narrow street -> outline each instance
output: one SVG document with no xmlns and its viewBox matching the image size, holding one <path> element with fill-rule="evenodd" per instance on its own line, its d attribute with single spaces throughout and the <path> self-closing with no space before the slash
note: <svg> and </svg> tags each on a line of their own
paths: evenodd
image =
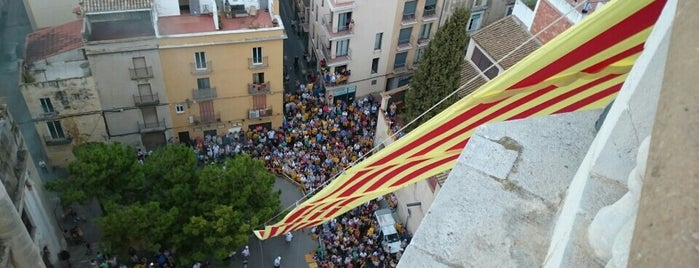
<svg viewBox="0 0 699 268">
<path fill-rule="evenodd" d="M 289 81 L 285 83 L 289 86 L 285 88 L 285 92 L 291 90 L 297 80 L 305 82 L 308 72 L 315 70 L 312 67 L 308 69 L 306 60 L 304 57 L 306 50 L 306 43 L 305 36 L 302 32 L 297 32 L 295 27 L 292 27 L 292 21 L 295 21 L 294 25 L 297 26 L 298 22 L 298 19 L 292 6 L 294 1 L 292 0 L 284 0 L 280 2 L 281 15 L 286 31 L 288 37 L 284 42 L 284 51 L 286 72 L 289 74 Z M 297 56 L 298 58 L 298 68 L 294 67 L 294 61 Z"/>
</svg>

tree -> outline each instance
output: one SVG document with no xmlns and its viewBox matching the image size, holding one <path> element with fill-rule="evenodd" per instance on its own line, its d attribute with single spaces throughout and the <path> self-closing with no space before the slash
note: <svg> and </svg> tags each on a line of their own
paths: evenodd
<svg viewBox="0 0 699 268">
<path fill-rule="evenodd" d="M 410 82 L 409 87 L 405 94 L 405 109 L 406 123 L 411 121 L 456 90 L 460 85 L 460 74 L 468 43 L 468 36 L 466 29 L 471 13 L 464 7 L 458 7 L 439 30 L 426 48 L 421 60 L 419 66 Z M 455 95 L 409 126 L 406 130 L 411 130 L 422 124 L 458 100 Z"/>
<path fill-rule="evenodd" d="M 85 171 L 85 173 L 52 183 L 61 196 L 79 196 L 68 201 L 87 200 L 94 197 L 103 203 L 104 215 L 96 220 L 102 232 L 103 239 L 112 250 L 123 253 L 129 247 L 153 251 L 164 248 L 176 248 L 178 263 L 189 263 L 209 257 L 223 259 L 232 251 L 242 246 L 247 242 L 253 228 L 261 226 L 263 221 L 272 217 L 280 211 L 279 191 L 274 191 L 275 176 L 266 170 L 262 162 L 244 155 L 228 159 L 223 165 L 209 165 L 199 168 L 193 151 L 187 147 L 171 145 L 161 148 L 148 157 L 143 165 L 138 164 L 132 149 L 121 145 L 87 145 L 70 165 L 72 171 Z M 109 185 L 120 182 L 106 179 L 106 175 L 115 175 L 116 170 L 109 170 L 115 157 L 94 157 L 107 152 L 121 153 L 123 148 L 129 155 L 120 155 L 119 179 L 130 180 L 119 186 Z M 79 188 L 87 185 L 91 187 L 77 194 Z M 135 167 L 123 164 L 132 160 L 136 163 Z M 103 183 L 92 182 L 86 173 Z M 110 198 L 103 198 L 91 193 L 99 193 Z M 73 166 L 90 168 L 72 169 Z"/>
</svg>

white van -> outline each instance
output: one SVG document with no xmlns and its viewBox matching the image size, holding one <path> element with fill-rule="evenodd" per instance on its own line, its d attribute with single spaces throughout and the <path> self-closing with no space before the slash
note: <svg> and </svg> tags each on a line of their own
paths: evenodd
<svg viewBox="0 0 699 268">
<path fill-rule="evenodd" d="M 400 244 L 401 246 L 399 235 L 395 228 L 395 221 L 393 217 L 391 209 L 382 209 L 378 210 L 374 213 L 379 225 L 379 233 L 381 240 L 382 246 L 390 248 L 390 253 L 393 254 L 397 253 L 401 249 Z"/>
</svg>

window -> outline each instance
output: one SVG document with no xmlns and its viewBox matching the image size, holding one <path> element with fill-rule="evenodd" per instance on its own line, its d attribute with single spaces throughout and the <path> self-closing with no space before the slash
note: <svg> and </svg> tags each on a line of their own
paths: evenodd
<svg viewBox="0 0 699 268">
<path fill-rule="evenodd" d="M 513 13 L 514 5 L 508 5 L 506 8 L 506 16 L 509 15 L 511 15 Z"/>
<path fill-rule="evenodd" d="M 211 89 L 210 82 L 209 78 L 198 78 L 197 81 L 197 88 L 201 90 L 204 89 Z"/>
<path fill-rule="evenodd" d="M 176 104 L 176 113 L 179 114 L 184 113 L 184 104 Z"/>
<path fill-rule="evenodd" d="M 52 139 L 62 139 L 66 138 L 66 137 L 61 126 L 60 121 L 48 121 L 47 123 L 47 127 L 50 135 Z"/>
<path fill-rule="evenodd" d="M 352 12 L 346 12 L 344 13 L 340 13 L 338 16 L 338 31 L 344 31 L 349 30 L 350 23 L 352 20 Z"/>
<path fill-rule="evenodd" d="M 151 76 L 147 67 L 145 57 L 134 57 L 136 58 L 132 58 L 132 60 L 134 68 L 134 74 L 133 72 L 134 77 L 139 78 L 143 78 Z"/>
<path fill-rule="evenodd" d="M 148 82 L 148 84 L 139 84 L 138 87 L 139 95 L 143 97 L 144 96 L 152 96 L 152 91 L 151 86 Z"/>
<path fill-rule="evenodd" d="M 321 4 L 321 7 L 324 7 L 324 1 L 326 0 L 320 0 Z"/>
<path fill-rule="evenodd" d="M 262 94 L 263 95 L 253 95 L 253 109 L 266 109 L 266 95 Z"/>
<path fill-rule="evenodd" d="M 414 60 L 413 62 L 416 64 L 420 62 L 422 57 L 424 53 L 424 48 L 418 48 L 415 53 Z"/>
<path fill-rule="evenodd" d="M 398 42 L 399 45 L 409 43 L 410 41 L 411 34 L 412 30 L 412 27 L 408 27 L 410 28 L 405 28 L 400 30 Z"/>
<path fill-rule="evenodd" d="M 318 19 L 318 12 L 315 12 L 315 20 L 317 23 Z M 318 6 L 316 4 L 316 10 L 318 10 Z M 320 0 L 322 1 L 324 0 Z"/>
<path fill-rule="evenodd" d="M 50 98 L 40 98 L 40 102 L 44 113 L 52 113 L 55 111 L 53 106 L 52 105 Z"/>
<path fill-rule="evenodd" d="M 408 85 L 411 80 L 413 76 L 411 75 L 405 75 L 398 78 L 398 82 L 397 87 L 401 87 L 407 85 Z"/>
<path fill-rule="evenodd" d="M 371 80 L 371 85 L 376 85 L 377 84 L 377 80 L 375 79 L 373 80 Z"/>
<path fill-rule="evenodd" d="M 343 40 L 337 41 L 336 46 L 336 55 L 334 56 L 338 57 L 347 56 L 349 53 L 349 39 L 347 39 Z"/>
<path fill-rule="evenodd" d="M 372 61 L 371 70 L 371 74 L 376 74 L 378 72 L 379 58 L 374 58 Z"/>
<path fill-rule="evenodd" d="M 469 32 L 478 30 L 480 28 L 482 13 L 476 13 L 472 14 L 468 25 L 467 27 L 467 31 L 469 31 Z"/>
<path fill-rule="evenodd" d="M 382 42 L 383 32 L 379 33 L 377 33 L 375 39 L 374 50 L 380 50 L 382 45 Z"/>
<path fill-rule="evenodd" d="M 207 69 L 206 55 L 205 52 L 195 52 L 195 68 L 199 70 Z"/>
<path fill-rule="evenodd" d="M 487 0 L 474 0 L 473 3 L 473 7 L 477 7 L 485 5 L 487 5 Z"/>
<path fill-rule="evenodd" d="M 252 50 L 253 65 L 254 64 L 262 64 L 263 62 L 263 58 L 262 47 L 254 47 Z"/>
<path fill-rule="evenodd" d="M 216 118 L 214 110 L 213 101 L 209 100 L 210 101 L 202 101 L 198 102 L 199 104 L 200 113 L 201 121 L 204 123 L 208 123 L 216 121 Z"/>
<path fill-rule="evenodd" d="M 427 0 L 425 3 L 424 7 L 424 11 L 423 16 L 428 16 L 435 15 L 436 13 L 436 0 Z"/>
<path fill-rule="evenodd" d="M 417 1 L 407 1 L 409 2 L 405 2 L 403 12 L 403 20 L 411 20 L 415 18 L 415 14 Z"/>
<path fill-rule="evenodd" d="M 420 31 L 419 39 L 429 39 L 432 26 L 432 23 L 422 24 Z"/>
<path fill-rule="evenodd" d="M 397 53 L 395 59 L 394 64 L 394 68 L 398 68 L 405 67 L 407 55 L 407 52 L 403 52 L 401 53 Z"/>
<path fill-rule="evenodd" d="M 253 73 L 253 84 L 261 84 L 265 82 L 264 75 L 264 73 L 262 72 L 260 73 Z"/>
<path fill-rule="evenodd" d="M 491 79 L 498 75 L 498 71 L 497 67 L 493 66 L 491 68 L 492 62 L 482 52 L 478 47 L 475 47 L 471 56 L 471 61 L 482 71 L 483 71 L 486 76 Z"/>
</svg>

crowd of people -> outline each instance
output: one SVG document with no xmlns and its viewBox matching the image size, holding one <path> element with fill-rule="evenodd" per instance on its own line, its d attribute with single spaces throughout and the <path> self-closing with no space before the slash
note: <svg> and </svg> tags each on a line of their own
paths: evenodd
<svg viewBox="0 0 699 268">
<path fill-rule="evenodd" d="M 278 173 L 286 175 L 302 185 L 306 192 L 311 193 L 318 189 L 340 172 L 371 153 L 379 106 L 375 99 L 371 96 L 360 98 L 349 103 L 342 101 L 330 102 L 317 87 L 301 84 L 294 92 L 286 93 L 284 97 L 285 120 L 278 129 L 269 129 L 262 127 L 215 137 L 207 136 L 196 142 L 196 153 L 203 164 L 218 161 L 223 161 L 226 157 L 241 154 L 248 154 L 264 161 L 268 168 Z"/>
<path fill-rule="evenodd" d="M 387 245 L 382 245 L 379 230 L 379 225 L 373 214 L 379 207 L 379 201 L 371 201 L 349 211 L 341 216 L 312 229 L 312 234 L 321 240 L 325 249 L 319 248 L 314 257 L 322 268 L 342 267 L 347 268 L 363 267 L 374 268 L 388 268 L 396 266 L 404 250 L 411 238 L 407 231 L 401 225 L 397 226 L 401 241 L 401 249 L 392 255 Z"/>
</svg>

